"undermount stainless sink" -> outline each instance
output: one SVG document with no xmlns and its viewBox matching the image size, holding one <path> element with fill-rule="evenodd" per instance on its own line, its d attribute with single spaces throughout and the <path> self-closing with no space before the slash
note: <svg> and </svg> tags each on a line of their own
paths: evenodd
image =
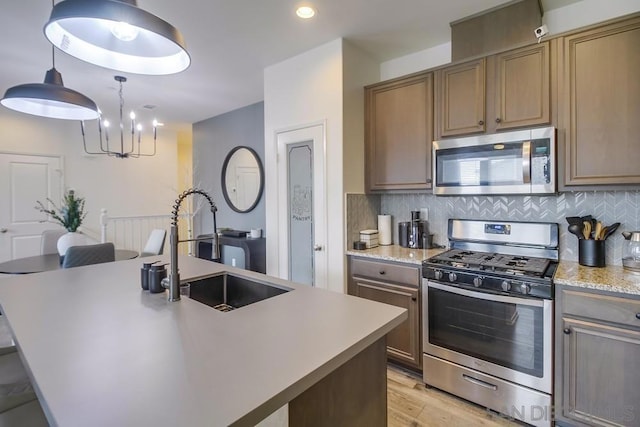
<svg viewBox="0 0 640 427">
<path fill-rule="evenodd" d="M 224 312 L 230 311 L 239 308 L 288 292 L 292 289 L 256 281 L 228 273 L 223 273 L 187 282 L 190 283 L 189 298 Z"/>
</svg>

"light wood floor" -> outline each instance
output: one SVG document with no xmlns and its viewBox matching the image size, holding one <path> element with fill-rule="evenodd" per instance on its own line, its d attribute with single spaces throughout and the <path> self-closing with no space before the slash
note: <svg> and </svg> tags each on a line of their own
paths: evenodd
<svg viewBox="0 0 640 427">
<path fill-rule="evenodd" d="M 489 412 L 486 408 L 475 405 L 434 388 L 426 388 L 420 377 L 415 374 L 392 365 L 388 365 L 387 373 L 388 397 L 388 427 L 429 427 L 444 426 L 448 427 L 495 426 L 520 426 L 522 425 L 502 418 L 497 414 Z"/>
</svg>

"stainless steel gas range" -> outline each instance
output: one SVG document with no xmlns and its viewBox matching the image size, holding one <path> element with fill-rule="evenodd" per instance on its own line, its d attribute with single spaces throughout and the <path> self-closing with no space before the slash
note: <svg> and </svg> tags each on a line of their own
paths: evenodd
<svg viewBox="0 0 640 427">
<path fill-rule="evenodd" d="M 558 225 L 554 223 L 483 221 L 450 219 L 448 225 L 449 251 L 423 261 L 422 299 L 423 303 L 423 375 L 425 383 L 479 404 L 510 417 L 538 426 L 550 426 L 552 421 L 552 364 L 553 278 L 558 262 Z"/>
</svg>

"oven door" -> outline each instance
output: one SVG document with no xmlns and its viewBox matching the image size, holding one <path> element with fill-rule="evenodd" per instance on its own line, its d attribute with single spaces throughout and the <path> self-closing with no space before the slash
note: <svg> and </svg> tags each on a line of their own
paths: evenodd
<svg viewBox="0 0 640 427">
<path fill-rule="evenodd" d="M 430 355 L 550 394 L 552 390 L 552 300 L 519 298 L 469 290 L 423 279 L 423 351 Z"/>
</svg>

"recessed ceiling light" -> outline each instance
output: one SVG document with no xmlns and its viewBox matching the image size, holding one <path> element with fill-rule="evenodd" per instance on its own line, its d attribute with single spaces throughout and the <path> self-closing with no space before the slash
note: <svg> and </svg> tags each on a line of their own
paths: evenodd
<svg viewBox="0 0 640 427">
<path fill-rule="evenodd" d="M 304 19 L 308 19 L 313 17 L 314 16 L 316 12 L 312 7 L 308 6 L 300 6 L 296 11 L 297 16 Z"/>
</svg>

